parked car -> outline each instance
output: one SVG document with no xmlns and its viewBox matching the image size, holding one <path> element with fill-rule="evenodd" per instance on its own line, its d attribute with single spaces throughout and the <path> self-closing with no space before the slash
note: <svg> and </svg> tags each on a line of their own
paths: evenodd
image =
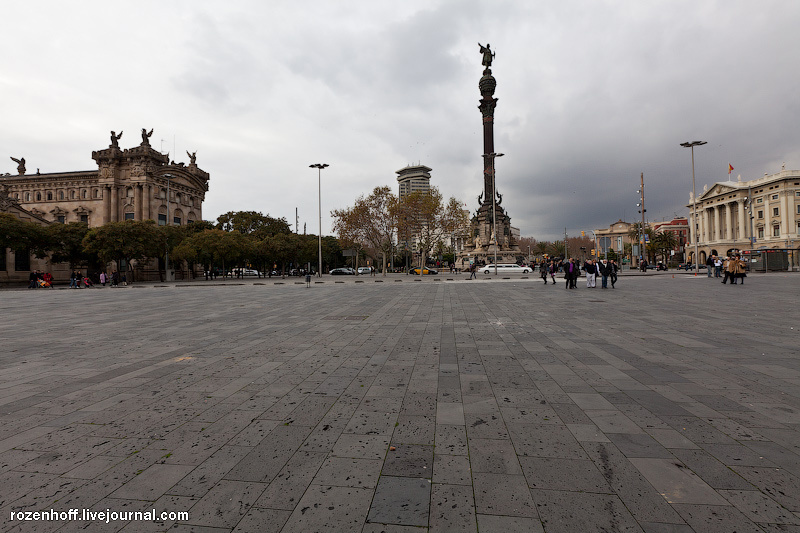
<svg viewBox="0 0 800 533">
<path fill-rule="evenodd" d="M 497 264 L 497 270 L 498 274 L 503 273 L 530 273 L 531 271 L 530 267 L 526 266 L 522 266 L 515 264 Z M 481 267 L 481 271 L 485 274 L 495 273 L 495 264 L 490 264 L 483 267 Z"/>
<path fill-rule="evenodd" d="M 681 263 L 677 266 L 679 270 L 694 270 L 696 264 L 692 263 Z M 699 264 L 699 270 L 707 269 L 707 265 L 703 264 Z"/>
<path fill-rule="evenodd" d="M 355 275 L 356 273 L 354 269 L 347 267 L 343 267 L 345 268 L 337 268 L 333 269 L 328 273 L 331 275 Z"/>
<path fill-rule="evenodd" d="M 425 267 L 423 271 L 422 275 L 434 275 L 438 274 L 438 271 L 434 269 L 429 268 Z M 418 267 L 411 270 L 411 274 L 418 275 L 420 275 L 420 267 L 419 269 Z"/>
<path fill-rule="evenodd" d="M 358 267 L 358 274 L 370 274 L 371 272 L 371 267 Z"/>
<path fill-rule="evenodd" d="M 259 271 L 254 269 L 246 268 L 242 268 L 244 269 L 234 269 L 231 273 L 235 276 L 239 275 L 241 273 L 242 276 L 259 276 L 261 275 Z"/>
</svg>

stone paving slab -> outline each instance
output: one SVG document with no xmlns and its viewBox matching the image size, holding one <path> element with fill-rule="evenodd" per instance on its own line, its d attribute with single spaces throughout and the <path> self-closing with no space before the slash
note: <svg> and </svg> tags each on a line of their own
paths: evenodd
<svg viewBox="0 0 800 533">
<path fill-rule="evenodd" d="M 649 533 L 800 531 L 800 322 L 796 310 L 800 289 L 797 274 L 751 275 L 744 286 L 724 287 L 712 278 L 669 272 L 656 275 L 626 274 L 613 290 L 579 288 L 571 291 L 524 276 L 470 281 L 459 275 L 316 280 L 309 288 L 290 279 L 143 284 L 116 290 L 0 290 L 0 531 L 271 532 L 513 532 L 632 531 Z M 12 520 L 11 511 L 148 511 L 189 514 L 147 520 L 125 517 L 107 523 L 86 518 L 33 521 Z"/>
</svg>

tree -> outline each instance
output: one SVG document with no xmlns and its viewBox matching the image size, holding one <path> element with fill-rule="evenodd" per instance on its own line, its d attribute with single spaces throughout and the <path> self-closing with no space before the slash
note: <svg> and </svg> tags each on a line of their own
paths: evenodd
<svg viewBox="0 0 800 533">
<path fill-rule="evenodd" d="M 276 219 L 258 212 L 252 211 L 232 211 L 219 216 L 217 220 L 217 228 L 226 231 L 236 231 L 243 234 L 257 234 L 258 239 L 270 235 L 275 235 L 279 233 L 290 233 L 291 229 L 285 218 Z"/>
<path fill-rule="evenodd" d="M 115 260 L 119 265 L 124 259 L 129 267 L 132 260 L 143 261 L 148 258 L 158 257 L 160 240 L 154 220 L 140 221 L 127 220 L 120 222 L 112 222 L 89 230 L 83 240 L 85 251 L 96 255 L 104 264 Z"/>
<path fill-rule="evenodd" d="M 451 197 L 445 205 L 442 195 L 436 187 L 431 187 L 429 191 L 419 191 L 412 193 L 405 197 L 398 203 L 397 219 L 400 235 L 415 235 L 421 262 L 419 267 L 424 268 L 426 256 L 438 245 L 454 232 L 467 224 L 469 212 L 463 208 L 463 203 Z"/>
<path fill-rule="evenodd" d="M 652 241 L 653 248 L 656 252 L 661 254 L 665 266 L 668 262 L 668 257 L 671 251 L 677 247 L 678 243 L 675 234 L 670 231 L 661 231 L 656 233 Z"/>
<path fill-rule="evenodd" d="M 550 245 L 549 251 L 551 256 L 556 257 L 566 258 L 566 249 L 564 245 L 564 241 L 553 241 Z"/>
<path fill-rule="evenodd" d="M 550 248 L 552 243 L 546 241 L 537 241 L 534 246 L 535 253 L 541 257 L 548 253 L 549 248 Z"/>
<path fill-rule="evenodd" d="M 520 237 L 517 241 L 518 246 L 524 255 L 525 253 L 526 260 L 530 261 L 530 255 L 534 255 L 536 252 L 536 246 L 537 240 L 532 237 Z"/>
<path fill-rule="evenodd" d="M 398 199 L 391 191 L 390 187 L 384 186 L 375 188 L 367 197 L 361 196 L 357 199 L 353 207 L 345 209 L 332 211 L 331 214 L 334 219 L 334 230 L 343 241 L 359 250 L 364 249 L 377 262 L 378 256 L 382 257 L 382 271 L 385 267 L 386 258 L 391 251 L 393 235 L 397 225 Z"/>
<path fill-rule="evenodd" d="M 65 224 L 57 223 L 51 224 L 45 229 L 48 239 L 48 247 L 51 252 L 51 261 L 55 263 L 68 262 L 71 269 L 84 265 L 89 261 L 91 255 L 86 253 L 83 243 L 84 238 L 89 231 L 88 225 L 83 222 L 72 222 Z"/>
<path fill-rule="evenodd" d="M 640 254 L 645 256 L 649 260 L 654 256 L 656 249 L 654 245 L 655 233 L 652 228 L 645 226 L 644 233 L 647 237 L 646 242 L 649 241 L 645 247 L 643 253 L 640 249 Z M 628 237 L 630 238 L 631 242 L 640 243 L 642 238 L 641 233 L 642 223 L 638 222 L 632 225 L 628 233 Z"/>
<path fill-rule="evenodd" d="M 37 257 L 43 258 L 47 256 L 48 240 L 47 235 L 44 228 L 37 224 L 24 220 L 22 220 L 13 215 L 4 213 L 0 213 L 0 249 L 4 254 L 6 248 L 21 252 L 32 253 Z"/>
</svg>

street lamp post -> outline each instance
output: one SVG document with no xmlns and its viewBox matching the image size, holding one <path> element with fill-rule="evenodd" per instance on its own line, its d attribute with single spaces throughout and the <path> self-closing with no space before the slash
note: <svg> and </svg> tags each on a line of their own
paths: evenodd
<svg viewBox="0 0 800 533">
<path fill-rule="evenodd" d="M 699 264 L 698 245 L 699 235 L 697 227 L 696 202 L 695 175 L 695 170 L 693 150 L 694 147 L 703 145 L 708 143 L 705 141 L 695 141 L 682 143 L 679 145 L 683 147 L 688 147 L 691 149 L 692 171 L 692 177 L 693 193 L 692 197 L 693 203 L 693 210 L 692 221 L 693 225 L 692 229 L 694 234 L 695 247 L 695 274 L 699 273 Z"/>
<path fill-rule="evenodd" d="M 492 212 L 493 222 L 494 244 L 494 257 L 495 277 L 498 274 L 497 257 L 498 235 L 496 225 L 496 193 L 495 170 L 495 158 L 504 156 L 506 154 L 500 153 L 484 154 L 484 157 L 490 157 L 491 167 L 492 189 Z"/>
<path fill-rule="evenodd" d="M 170 174 L 164 174 L 163 177 L 167 180 L 166 197 L 166 218 L 165 225 L 170 225 L 170 186 L 171 180 L 174 176 Z M 171 281 L 170 277 L 169 264 L 169 257 L 168 253 L 169 249 L 169 235 L 167 235 L 165 253 L 165 275 L 166 281 Z"/>
<path fill-rule="evenodd" d="M 321 222 L 321 170 L 329 166 L 328 164 L 311 164 L 310 168 L 318 168 L 318 190 L 319 212 L 319 224 L 318 247 L 318 277 L 321 277 L 322 267 L 322 257 L 321 234 L 322 231 Z"/>
</svg>

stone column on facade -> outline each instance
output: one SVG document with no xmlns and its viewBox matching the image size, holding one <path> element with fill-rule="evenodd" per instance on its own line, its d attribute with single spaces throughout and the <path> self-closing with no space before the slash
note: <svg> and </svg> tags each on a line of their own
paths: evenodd
<svg viewBox="0 0 800 533">
<path fill-rule="evenodd" d="M 745 240 L 747 235 L 746 226 L 745 214 L 744 199 L 738 199 L 737 201 L 738 219 L 739 223 L 738 238 L 741 240 Z"/>
<path fill-rule="evenodd" d="M 784 191 L 781 204 L 783 204 L 780 209 L 781 215 L 781 227 L 782 225 L 781 238 L 789 239 L 789 235 L 793 232 L 793 228 L 790 225 L 790 213 L 791 215 L 790 206 L 791 204 L 789 195 L 791 191 Z"/>
<path fill-rule="evenodd" d="M 700 222 L 701 228 L 699 233 L 700 235 L 700 242 L 705 244 L 708 240 L 708 222 L 707 209 L 704 207 L 700 213 Z"/>
<path fill-rule="evenodd" d="M 725 220 L 726 224 L 725 237 L 724 235 L 725 240 L 730 241 L 734 239 L 734 234 L 732 224 L 732 209 L 733 203 L 725 203 Z"/>
<path fill-rule="evenodd" d="M 143 204 L 143 220 L 154 219 L 151 213 L 151 200 L 152 190 L 150 185 L 144 183 L 143 188 L 143 195 L 144 199 Z"/>
<path fill-rule="evenodd" d="M 112 210 L 111 203 L 111 187 L 106 185 L 103 192 L 104 196 L 103 200 L 104 208 L 104 223 L 111 222 L 111 214 Z"/>
<path fill-rule="evenodd" d="M 119 194 L 119 190 L 116 185 L 112 185 L 110 190 L 111 198 L 111 214 L 109 222 L 114 222 L 118 221 L 118 214 Z"/>
<path fill-rule="evenodd" d="M 712 238 L 711 240 L 716 241 L 721 240 L 720 221 L 719 210 L 720 212 L 720 206 L 716 206 L 712 208 L 713 212 L 713 222 L 714 224 Z"/>
<path fill-rule="evenodd" d="M 137 184 L 135 190 L 135 218 L 138 222 L 144 220 L 143 215 L 143 185 Z"/>
</svg>

